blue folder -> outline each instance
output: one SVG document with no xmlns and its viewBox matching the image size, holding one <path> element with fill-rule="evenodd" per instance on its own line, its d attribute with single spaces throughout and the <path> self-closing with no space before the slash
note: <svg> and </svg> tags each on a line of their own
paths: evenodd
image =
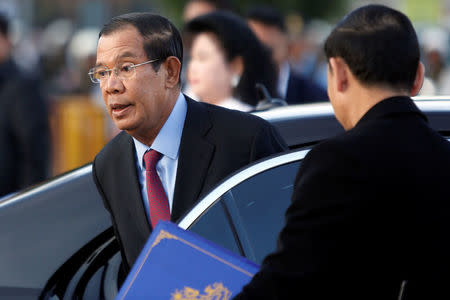
<svg viewBox="0 0 450 300">
<path fill-rule="evenodd" d="M 248 283 L 260 267 L 251 261 L 209 241 L 192 232 L 184 230 L 170 222 L 160 221 L 153 231 L 117 295 L 116 300 L 147 299 L 164 299 L 183 300 L 206 299 L 223 300 L 230 299 L 240 291 L 244 285 Z"/>
</svg>

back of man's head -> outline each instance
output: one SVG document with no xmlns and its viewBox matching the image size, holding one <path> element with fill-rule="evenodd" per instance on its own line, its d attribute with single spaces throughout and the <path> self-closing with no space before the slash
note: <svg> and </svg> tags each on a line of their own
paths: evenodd
<svg viewBox="0 0 450 300">
<path fill-rule="evenodd" d="M 277 28 L 280 32 L 286 33 L 286 28 L 284 20 L 282 13 L 277 10 L 273 7 L 265 5 L 256 5 L 251 7 L 247 10 L 246 15 L 247 20 L 249 20 L 261 23 L 265 25 Z"/>
<path fill-rule="evenodd" d="M 324 48 L 327 58 L 336 57 L 341 57 L 349 67 L 351 71 L 361 83 L 370 86 L 386 86 L 396 90 L 409 91 L 412 87 L 415 79 L 420 57 L 419 43 L 414 29 L 408 17 L 398 11 L 382 5 L 368 5 L 355 10 L 341 20 L 327 38 Z"/>
<path fill-rule="evenodd" d="M 280 67 L 285 63 L 288 57 L 289 45 L 286 28 L 283 15 L 273 7 L 262 5 L 255 5 L 248 9 L 246 16 L 247 21 L 249 26 L 253 31 L 261 42 L 267 46 L 272 52 L 272 57 L 276 64 Z"/>
</svg>

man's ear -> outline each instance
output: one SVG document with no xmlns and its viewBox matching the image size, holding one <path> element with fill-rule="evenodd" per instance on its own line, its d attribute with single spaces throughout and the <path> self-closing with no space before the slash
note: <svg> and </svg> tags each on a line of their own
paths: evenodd
<svg viewBox="0 0 450 300">
<path fill-rule="evenodd" d="M 334 84 L 338 92 L 344 92 L 348 89 L 349 85 L 349 75 L 350 70 L 348 66 L 342 58 L 338 57 L 332 57 L 329 59 L 329 63 L 330 71 L 332 75 L 332 84 Z"/>
<path fill-rule="evenodd" d="M 171 88 L 172 88 L 178 85 L 180 78 L 181 64 L 180 60 L 177 57 L 173 56 L 169 56 L 164 63 L 166 67 L 167 74 L 166 83 L 166 87 Z"/>
<path fill-rule="evenodd" d="M 231 69 L 234 75 L 242 76 L 242 74 L 244 70 L 244 64 L 242 56 L 237 56 L 230 62 Z"/>
<path fill-rule="evenodd" d="M 410 92 L 411 96 L 416 96 L 419 92 L 422 87 L 424 80 L 425 68 L 422 62 L 419 61 L 418 68 L 417 66 L 416 76 L 412 87 Z"/>
</svg>

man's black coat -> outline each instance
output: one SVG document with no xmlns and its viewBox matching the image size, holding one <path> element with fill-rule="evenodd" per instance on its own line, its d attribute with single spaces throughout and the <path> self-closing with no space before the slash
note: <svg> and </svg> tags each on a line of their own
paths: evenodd
<svg viewBox="0 0 450 300">
<path fill-rule="evenodd" d="M 39 81 L 21 71 L 13 61 L 9 60 L 0 65 L 0 185 L 0 196 L 13 192 L 45 179 L 49 176 L 50 160 L 50 133 L 48 121 L 48 107 L 41 91 Z"/>
<path fill-rule="evenodd" d="M 397 299 L 403 280 L 408 280 L 404 294 L 409 299 L 449 299 L 448 281 L 450 270 L 449 226 L 450 222 L 450 143 L 429 127 L 425 117 L 408 97 L 395 97 L 380 102 L 367 112 L 354 128 L 313 148 L 304 160 L 298 172 L 291 204 L 286 213 L 286 224 L 279 237 L 278 250 L 266 258 L 260 271 L 235 299 Z"/>
<path fill-rule="evenodd" d="M 302 104 L 320 102 L 324 102 L 328 101 L 328 97 L 327 92 L 318 85 L 312 81 L 301 75 L 295 72 L 291 69 L 289 77 L 288 82 L 287 90 L 285 99 L 288 104 Z"/>
</svg>

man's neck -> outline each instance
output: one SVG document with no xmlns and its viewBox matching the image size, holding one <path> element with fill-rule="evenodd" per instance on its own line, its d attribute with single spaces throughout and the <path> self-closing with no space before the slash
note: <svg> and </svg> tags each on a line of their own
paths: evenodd
<svg viewBox="0 0 450 300">
<path fill-rule="evenodd" d="M 354 105 L 353 108 L 354 108 L 351 112 L 351 128 L 353 128 L 366 113 L 374 106 L 378 103 L 388 98 L 399 96 L 411 96 L 406 92 L 400 91 L 396 91 L 387 88 L 371 87 L 360 89 L 359 93 L 360 94 L 353 99 L 358 99 L 358 105 Z"/>
</svg>

